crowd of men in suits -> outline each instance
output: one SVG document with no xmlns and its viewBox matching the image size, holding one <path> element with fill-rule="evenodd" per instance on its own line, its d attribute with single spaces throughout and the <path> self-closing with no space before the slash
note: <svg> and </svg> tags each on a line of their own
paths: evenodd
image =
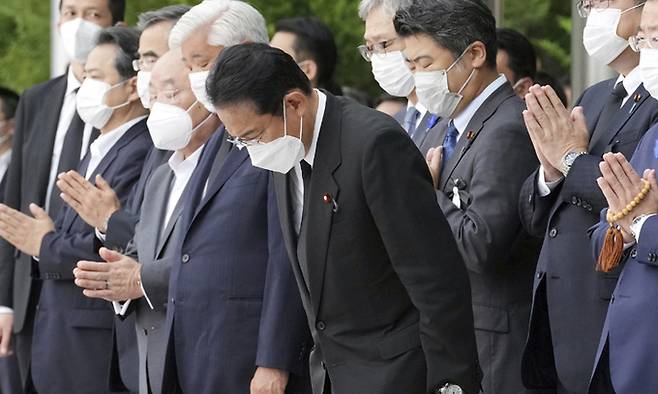
<svg viewBox="0 0 658 394">
<path fill-rule="evenodd" d="M 364 44 L 358 48 L 384 92 L 408 100 L 392 117 L 346 98 L 334 79 L 337 51 L 330 29 L 316 18 L 280 20 L 270 42 L 264 17 L 246 1 L 206 0 L 193 7 L 174 5 L 141 14 L 136 29 L 124 25 L 125 0 L 61 0 L 58 27 L 71 62 L 65 74 L 30 88 L 20 96 L 0 88 L 0 356 L 1 394 L 141 393 L 302 394 L 430 394 L 604 393 L 633 394 L 658 392 L 656 340 L 658 280 L 658 126 L 658 0 L 582 0 L 577 7 L 587 20 L 583 44 L 593 60 L 614 70 L 620 76 L 589 87 L 569 111 L 566 94 L 547 78 L 542 86 L 532 45 L 517 32 L 499 28 L 483 0 L 361 0 L 358 13 L 365 23 Z"/>
</svg>

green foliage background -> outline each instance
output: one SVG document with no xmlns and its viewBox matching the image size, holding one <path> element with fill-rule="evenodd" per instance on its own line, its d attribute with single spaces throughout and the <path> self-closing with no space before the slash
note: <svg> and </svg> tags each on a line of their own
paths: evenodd
<svg viewBox="0 0 658 394">
<path fill-rule="evenodd" d="M 20 91 L 34 84 L 49 79 L 49 20 L 50 0 L 0 0 L 0 84 Z M 363 24 L 357 15 L 358 0 L 247 0 L 261 11 L 269 23 L 271 33 L 275 21 L 283 17 L 316 15 L 331 26 L 338 42 L 340 61 L 337 80 L 343 85 L 356 87 L 377 96 L 380 92 L 372 78 L 368 64 L 362 60 L 355 49 L 362 41 Z M 568 72 L 570 64 L 570 2 L 563 0 L 505 0 L 505 16 L 503 25 L 517 29 L 528 35 L 539 48 L 544 68 L 558 76 Z M 175 3 L 199 4 L 200 0 L 128 0 L 128 24 L 134 24 L 140 12 Z"/>
</svg>

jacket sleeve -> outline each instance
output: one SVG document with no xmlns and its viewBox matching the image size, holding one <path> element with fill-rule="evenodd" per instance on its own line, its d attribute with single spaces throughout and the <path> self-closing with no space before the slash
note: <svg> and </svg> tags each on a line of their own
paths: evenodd
<svg viewBox="0 0 658 394">
<path fill-rule="evenodd" d="M 420 314 L 419 327 L 420 337 L 427 364 L 427 389 L 432 392 L 448 382 L 460 385 L 468 393 L 478 393 L 480 378 L 475 342 L 470 285 L 466 269 L 448 224 L 437 203 L 428 168 L 420 153 L 410 140 L 399 130 L 391 127 L 363 145 L 365 150 L 362 166 L 362 181 L 364 195 L 393 267 Z"/>
<path fill-rule="evenodd" d="M 524 181 L 538 163 L 528 135 L 521 123 L 505 123 L 488 135 L 484 135 L 478 138 L 491 138 L 480 142 L 482 147 L 474 156 L 474 168 L 468 191 L 470 195 L 470 204 L 459 208 L 441 191 L 437 191 L 438 202 L 449 223 L 467 267 L 471 271 L 483 274 L 498 270 L 496 265 L 508 261 L 511 246 L 516 240 L 521 229 L 518 213 L 519 191 Z"/>
<path fill-rule="evenodd" d="M 286 250 L 279 218 L 272 178 L 268 173 L 267 178 L 267 186 L 268 244 L 269 252 L 257 348 L 256 366 L 280 369 L 298 375 L 303 374 L 308 364 L 308 356 L 312 343 L 306 316 L 288 255 Z"/>
<path fill-rule="evenodd" d="M 60 227 L 64 216 L 60 214 L 56 230 L 46 235 L 42 242 L 39 257 L 39 266 L 42 278 L 50 279 L 73 280 L 72 272 L 79 260 L 90 260 L 94 261 L 98 259 L 98 245 L 94 229 L 85 224 L 85 231 L 69 232 Z M 136 150 L 128 157 L 118 156 L 116 160 L 123 160 L 124 166 L 117 168 L 113 178 L 109 180 L 123 206 L 126 201 L 131 190 L 138 178 L 141 171 L 145 153 L 143 150 Z M 68 210 L 61 210 L 62 214 Z"/>
<path fill-rule="evenodd" d="M 27 92 L 19 102 L 15 117 L 16 124 L 13 139 L 13 146 L 11 160 L 9 167 L 5 176 L 6 182 L 5 194 L 2 201 L 8 206 L 15 209 L 20 210 L 21 190 L 21 180 L 23 156 L 23 145 L 26 138 L 25 134 L 28 127 L 27 120 L 27 116 L 30 112 L 28 105 L 28 94 Z M 14 257 L 16 252 L 15 248 L 8 242 L 0 237 L 0 306 L 13 307 L 13 302 L 12 298 L 14 269 L 15 261 Z"/>
<path fill-rule="evenodd" d="M 531 235 L 538 238 L 543 238 L 547 228 L 551 212 L 560 193 L 563 184 L 562 182 L 547 196 L 540 196 L 537 185 L 540 168 L 539 168 L 529 176 L 522 185 L 519 198 L 519 216 L 524 229 Z"/>
</svg>

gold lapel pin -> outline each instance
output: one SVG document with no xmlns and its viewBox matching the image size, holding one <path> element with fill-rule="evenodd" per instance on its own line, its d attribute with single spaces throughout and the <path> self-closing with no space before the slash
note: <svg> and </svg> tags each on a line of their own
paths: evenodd
<svg viewBox="0 0 658 394">
<path fill-rule="evenodd" d="M 467 140 L 472 141 L 474 139 L 475 135 L 476 134 L 472 131 L 468 131 L 466 136 L 467 138 Z"/>
</svg>

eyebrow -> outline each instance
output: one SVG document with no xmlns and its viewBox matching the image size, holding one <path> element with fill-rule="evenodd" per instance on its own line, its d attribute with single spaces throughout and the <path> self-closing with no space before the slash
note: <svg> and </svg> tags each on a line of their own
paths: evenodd
<svg viewBox="0 0 658 394">
<path fill-rule="evenodd" d="M 658 29 L 658 25 L 654 25 L 644 28 L 640 27 L 639 30 L 639 32 L 650 32 L 657 31 Z"/>
<path fill-rule="evenodd" d="M 417 57 L 413 59 L 410 59 L 405 56 L 405 60 L 411 62 L 415 63 L 423 59 L 427 59 L 432 60 L 432 58 L 428 55 L 422 55 Z"/>
<path fill-rule="evenodd" d="M 148 51 L 142 54 L 140 54 L 140 57 L 158 57 L 158 54 L 151 50 Z"/>
</svg>

